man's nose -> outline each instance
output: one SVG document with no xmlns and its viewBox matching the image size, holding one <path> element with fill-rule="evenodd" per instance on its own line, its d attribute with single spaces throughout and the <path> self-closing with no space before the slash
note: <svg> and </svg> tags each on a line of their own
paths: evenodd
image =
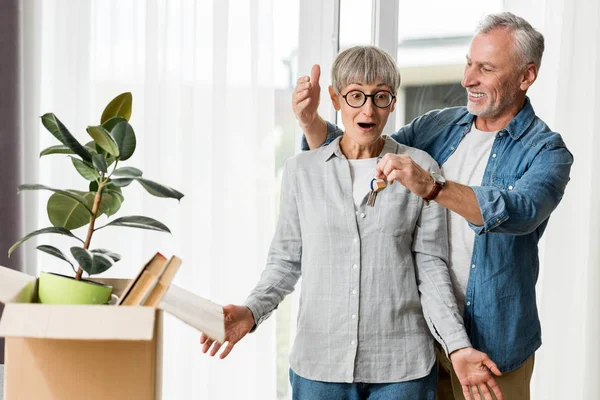
<svg viewBox="0 0 600 400">
<path fill-rule="evenodd" d="M 469 87 L 474 86 L 477 84 L 477 74 L 476 70 L 472 67 L 466 66 L 464 72 L 463 78 L 461 84 L 465 88 Z"/>
</svg>

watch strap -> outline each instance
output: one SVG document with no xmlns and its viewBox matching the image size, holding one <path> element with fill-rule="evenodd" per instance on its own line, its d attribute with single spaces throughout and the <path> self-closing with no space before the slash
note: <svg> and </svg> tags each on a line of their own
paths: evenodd
<svg viewBox="0 0 600 400">
<path fill-rule="evenodd" d="M 443 185 L 434 179 L 432 177 L 433 183 L 434 185 L 432 189 L 426 197 L 424 197 L 425 204 L 428 205 L 430 201 L 435 199 L 441 190 L 443 186 Z"/>
</svg>

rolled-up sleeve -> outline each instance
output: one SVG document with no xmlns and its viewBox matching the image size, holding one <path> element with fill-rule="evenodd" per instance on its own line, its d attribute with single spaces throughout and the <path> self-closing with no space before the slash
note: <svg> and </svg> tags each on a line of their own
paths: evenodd
<svg viewBox="0 0 600 400">
<path fill-rule="evenodd" d="M 301 262 L 302 248 L 301 231 L 297 203 L 295 177 L 295 172 L 290 160 L 285 165 L 281 186 L 280 207 L 279 217 L 275 234 L 270 247 L 266 266 L 259 281 L 244 303 L 250 309 L 253 314 L 256 325 L 253 330 L 262 322 L 269 317 L 286 295 L 292 292 L 301 274 Z"/>
<path fill-rule="evenodd" d="M 547 219 L 560 202 L 569 179 L 570 170 L 573 162 L 573 156 L 564 145 L 546 144 L 535 158 L 530 168 L 515 183 L 511 189 L 489 186 L 473 186 L 484 224 L 483 226 L 468 224 L 477 234 L 484 234 L 490 232 L 495 232 L 516 235 L 524 235 L 532 232 L 543 222 Z"/>
</svg>

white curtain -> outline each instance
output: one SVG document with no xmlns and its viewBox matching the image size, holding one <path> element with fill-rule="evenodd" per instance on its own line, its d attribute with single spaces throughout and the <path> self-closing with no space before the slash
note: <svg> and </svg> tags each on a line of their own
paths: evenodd
<svg viewBox="0 0 600 400">
<path fill-rule="evenodd" d="M 25 177 L 28 183 L 37 182 L 56 187 L 86 190 L 87 185 L 72 167 L 69 159 L 59 155 L 36 158 L 41 149 L 58 143 L 43 129 L 38 116 L 53 111 L 81 142 L 91 141 L 84 128 L 98 124 L 103 107 L 118 93 L 133 92 L 133 113 L 131 121 L 137 136 L 137 153 L 124 164 L 139 167 L 148 178 L 178 189 L 186 195 L 181 202 L 152 197 L 137 185 L 124 188 L 125 201 L 118 216 L 138 214 L 153 217 L 168 225 L 173 235 L 123 228 L 99 230 L 91 246 L 104 247 L 121 254 L 124 258 L 104 276 L 131 277 L 154 252 L 179 255 L 184 262 L 174 283 L 221 304 L 241 303 L 255 284 L 264 265 L 274 225 L 275 209 L 273 47 L 273 0 L 130 0 L 48 0 L 24 2 L 24 119 L 26 147 Z M 212 359 L 200 352 L 199 334 L 176 319 L 165 318 L 164 399 L 275 399 L 275 341 L 273 317 L 237 346 L 226 360 Z M 28 231 L 50 225 L 45 212 L 47 194 L 21 193 L 27 203 L 36 198 L 37 215 L 30 212 L 26 223 Z M 35 254 L 28 245 L 29 267 L 68 273 L 70 268 L 44 254 Z M 38 243 L 52 244 L 68 252 L 64 237 L 45 236 Z"/>
<path fill-rule="evenodd" d="M 598 362 L 600 356 L 600 234 L 599 186 L 596 181 L 600 173 L 600 141 L 597 124 L 600 110 L 600 3 L 596 0 L 541 0 L 523 2 L 507 1 L 506 8 L 528 19 L 546 35 L 546 49 L 539 78 L 531 90 L 532 103 L 538 114 L 553 129 L 561 133 L 575 159 L 565 197 L 556 212 L 552 215 L 541 251 L 543 260 L 538 288 L 538 298 L 543 330 L 543 346 L 537 354 L 532 387 L 534 399 L 596 399 L 600 390 L 600 368 Z"/>
</svg>

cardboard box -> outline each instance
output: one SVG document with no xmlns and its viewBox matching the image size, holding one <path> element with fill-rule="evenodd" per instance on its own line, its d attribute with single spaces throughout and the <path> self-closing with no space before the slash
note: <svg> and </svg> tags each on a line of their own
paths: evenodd
<svg viewBox="0 0 600 400">
<path fill-rule="evenodd" d="M 144 306 L 79 305 L 46 305 L 37 303 L 37 278 L 0 266 L 0 302 L 6 305 L 0 324 L 0 336 L 5 338 L 4 400 L 69 400 L 73 399 L 96 400 L 161 400 L 162 352 L 162 311 L 167 312 L 219 341 L 224 341 L 224 327 L 222 307 L 171 284 L 157 308 Z M 119 296 L 131 280 L 115 279 L 97 279 L 113 286 L 113 292 Z"/>
</svg>

